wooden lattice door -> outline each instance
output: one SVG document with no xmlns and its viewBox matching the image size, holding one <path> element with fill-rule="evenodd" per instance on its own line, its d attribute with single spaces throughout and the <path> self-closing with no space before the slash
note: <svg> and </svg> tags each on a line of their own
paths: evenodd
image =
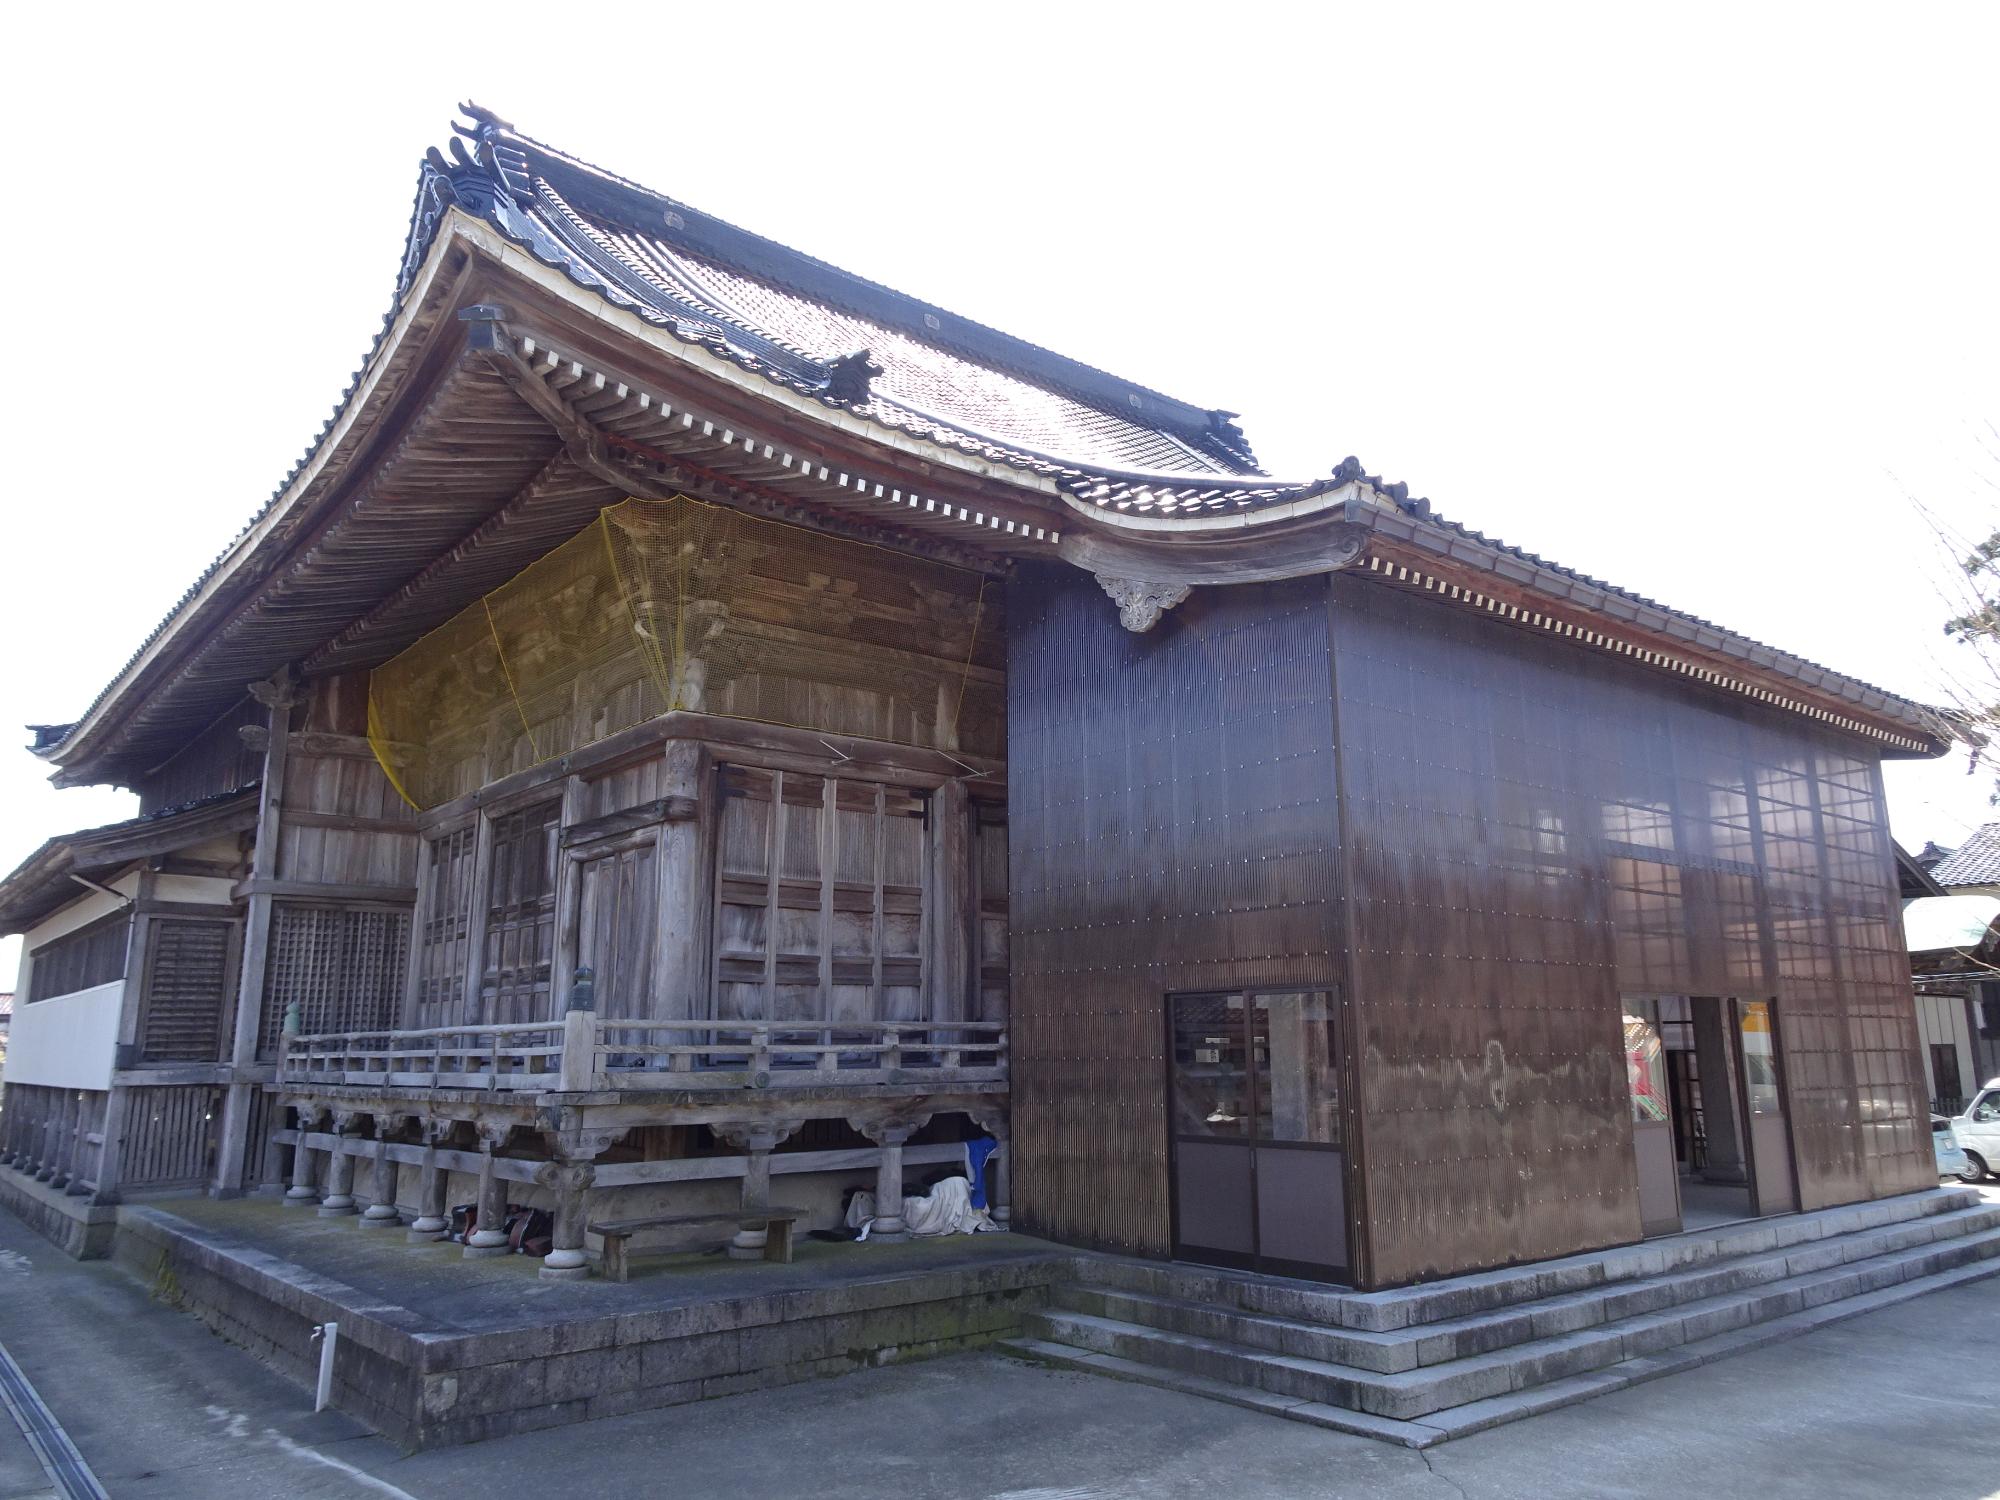
<svg viewBox="0 0 2000 1500">
<path fill-rule="evenodd" d="M 798 773 L 725 767 L 718 839 L 712 1014 L 724 1020 L 916 1020 L 926 1018 L 924 940 L 928 798 L 907 788 Z"/>
<path fill-rule="evenodd" d="M 556 858 L 562 805 L 558 798 L 492 819 L 478 1022 L 486 1024 L 520 1023 L 548 1019 L 551 1013 L 550 993 L 555 937 Z"/>
</svg>

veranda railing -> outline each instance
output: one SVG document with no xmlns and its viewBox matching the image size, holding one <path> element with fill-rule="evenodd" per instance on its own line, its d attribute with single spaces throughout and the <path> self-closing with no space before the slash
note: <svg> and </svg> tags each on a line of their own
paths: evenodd
<svg viewBox="0 0 2000 1500">
<path fill-rule="evenodd" d="M 285 1036 L 279 1078 L 285 1084 L 470 1089 L 497 1093 L 619 1090 L 856 1087 L 919 1083 L 938 1086 L 1006 1082 L 1007 1040 L 1005 1024 L 990 1022 L 826 1022 L 672 1021 L 606 1019 L 586 1010 L 572 1010 L 561 1021 L 405 1030 L 380 1030 Z"/>
</svg>

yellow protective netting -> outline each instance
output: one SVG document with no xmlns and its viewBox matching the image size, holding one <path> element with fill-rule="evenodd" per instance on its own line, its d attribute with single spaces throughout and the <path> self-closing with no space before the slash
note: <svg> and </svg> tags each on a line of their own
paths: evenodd
<svg viewBox="0 0 2000 1500">
<path fill-rule="evenodd" d="M 403 797 L 418 809 L 438 806 L 504 775 L 560 757 L 671 710 L 692 710 L 945 749 L 1003 753 L 1004 697 L 993 617 L 997 603 L 977 573 L 679 497 L 665 501 L 627 500 L 370 674 L 369 737 L 377 758 Z"/>
</svg>

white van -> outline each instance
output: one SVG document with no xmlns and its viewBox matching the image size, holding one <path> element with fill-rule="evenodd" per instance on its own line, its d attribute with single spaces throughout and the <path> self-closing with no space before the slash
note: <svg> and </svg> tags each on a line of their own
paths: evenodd
<svg viewBox="0 0 2000 1500">
<path fill-rule="evenodd" d="M 1963 1113 L 1952 1120 L 1953 1133 L 1968 1159 L 1968 1169 L 1960 1174 L 1963 1181 L 1976 1182 L 2000 1168 L 2000 1076 L 1989 1080 Z"/>
</svg>

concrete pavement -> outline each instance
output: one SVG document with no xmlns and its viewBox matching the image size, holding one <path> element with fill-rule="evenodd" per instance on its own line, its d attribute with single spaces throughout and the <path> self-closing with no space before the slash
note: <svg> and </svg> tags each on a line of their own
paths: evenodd
<svg viewBox="0 0 2000 1500">
<path fill-rule="evenodd" d="M 259 1497 L 324 1496 L 435 1500 L 521 1492 L 733 1497 L 983 1497 L 987 1500 L 1103 1500 L 1136 1495 L 1210 1500 L 1361 1496 L 1426 1500 L 1696 1495 L 1777 1500 L 1896 1496 L 1981 1500 L 2000 1493 L 1999 1279 L 1921 1299 L 1802 1338 L 1417 1454 L 1173 1393 L 972 1354 L 405 1457 L 336 1413 L 312 1416 L 309 1396 L 150 1295 L 151 1289 L 105 1262 L 72 1263 L 7 1215 L 0 1215 L 0 1336 L 113 1496 Z M 38 1495 L 48 1487 L 31 1453 L 10 1425 L 0 1436 L 0 1496 Z"/>
</svg>

